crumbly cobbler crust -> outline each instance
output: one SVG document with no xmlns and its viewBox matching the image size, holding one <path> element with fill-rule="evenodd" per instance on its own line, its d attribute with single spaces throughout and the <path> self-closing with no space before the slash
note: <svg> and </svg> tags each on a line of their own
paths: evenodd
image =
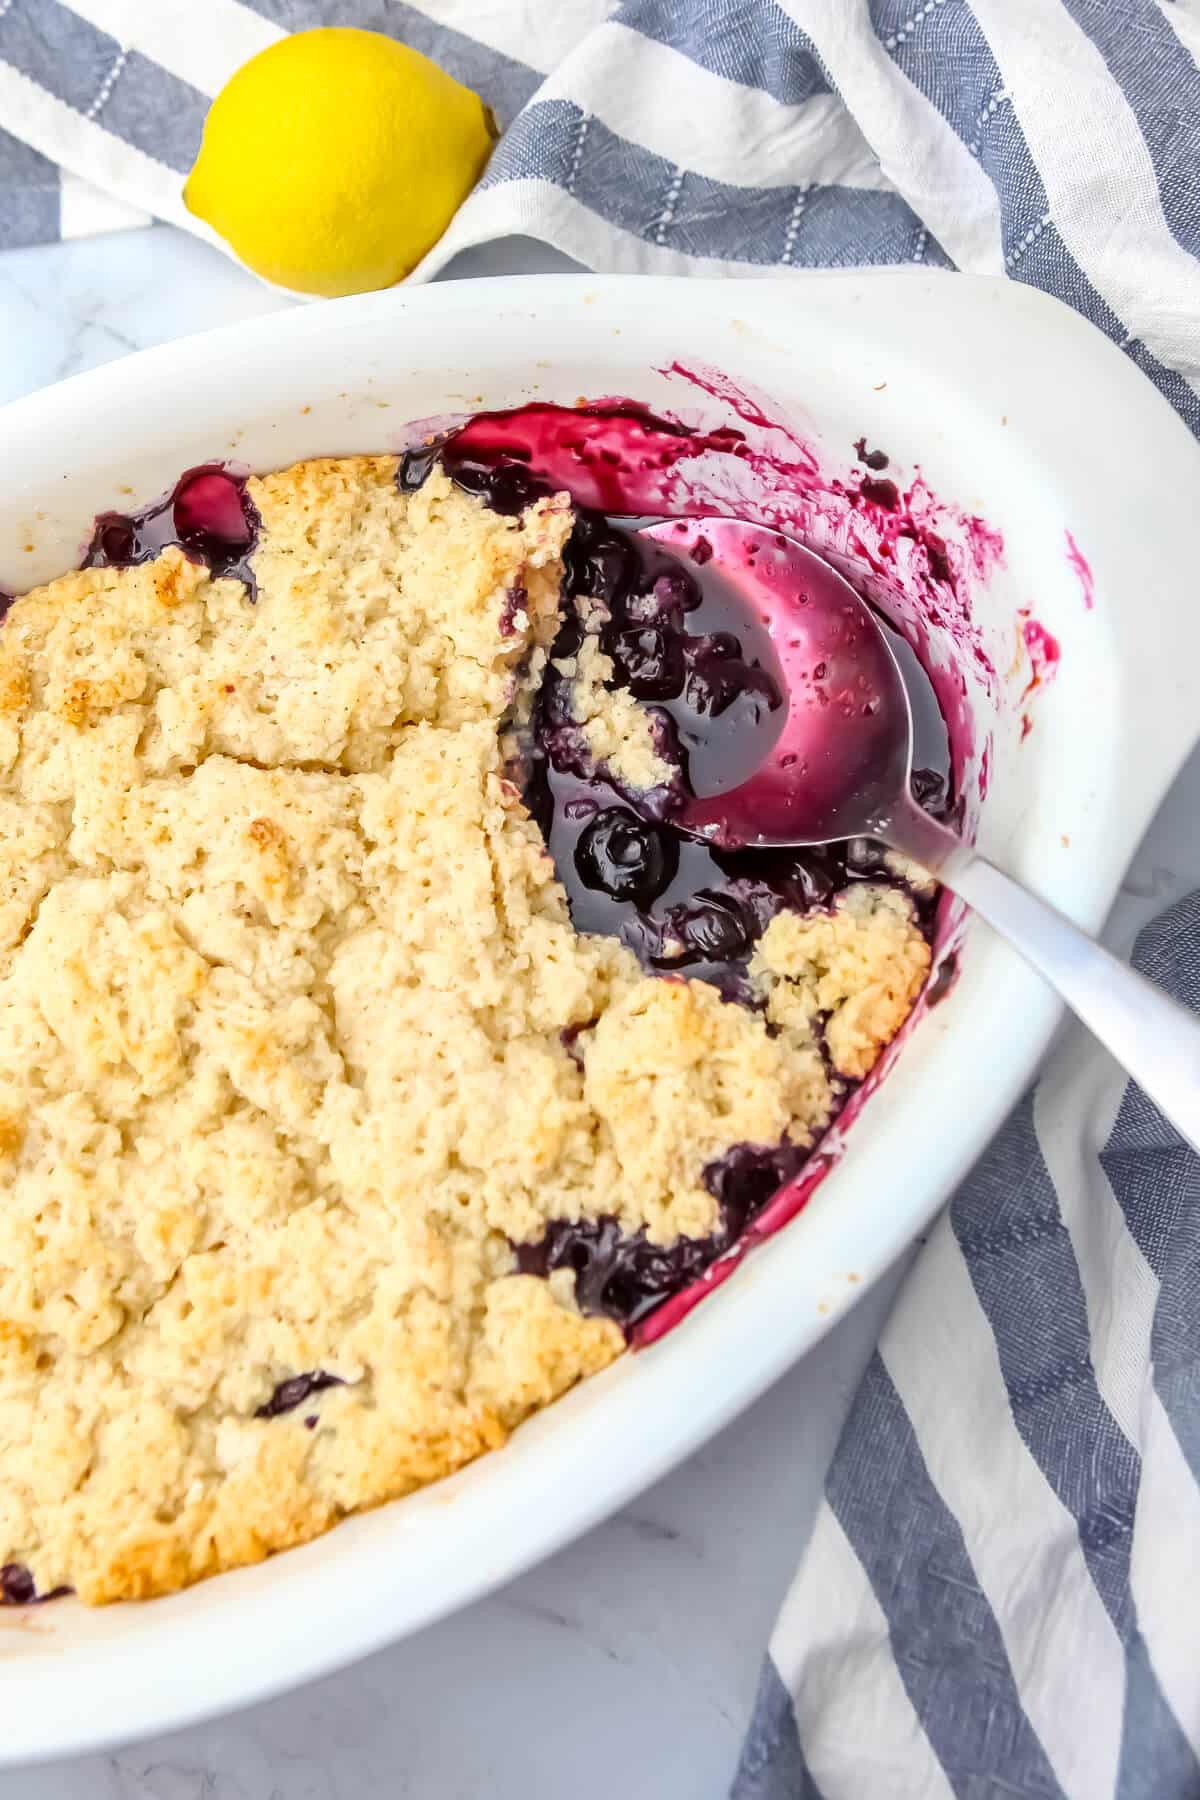
<svg viewBox="0 0 1200 1800">
<path fill-rule="evenodd" d="M 904 1016 L 929 961 L 900 897 L 862 889 L 827 920 L 776 919 L 754 965 L 769 1000 L 765 1018 L 692 981 L 649 978 L 614 940 L 576 934 L 544 846 L 501 762 L 500 728 L 538 679 L 557 620 L 566 497 L 502 518 L 435 472 L 416 494 L 399 493 L 391 456 L 310 462 L 248 484 L 261 519 L 256 600 L 171 549 L 141 567 L 74 572 L 14 603 L 0 634 L 0 1562 L 23 1565 L 42 1593 L 69 1584 L 90 1604 L 162 1593 L 313 1537 L 347 1514 L 407 1492 L 498 1446 L 521 1419 L 616 1357 L 624 1342 L 615 1324 L 576 1311 L 569 1279 L 515 1275 L 512 1243 L 536 1238 L 549 1220 L 610 1214 L 659 1243 L 712 1230 L 716 1208 L 701 1171 L 733 1143 L 811 1142 L 833 1102 L 811 1015 L 827 1010 L 836 1068 L 861 1073 Z M 594 680 L 579 700 L 595 748 L 637 742 L 636 720 L 608 716 Z M 280 1383 L 315 1370 L 334 1378 L 289 1412 L 264 1413 Z"/>
<path fill-rule="evenodd" d="M 580 725 L 589 754 L 597 766 L 603 765 L 624 787 L 645 791 L 671 784 L 676 770 L 657 752 L 651 714 L 625 691 L 609 687 L 614 673 L 612 659 L 604 653 L 595 634 L 585 634 L 575 656 L 555 659 L 555 669 L 571 680 L 571 708 L 574 721 Z"/>
</svg>

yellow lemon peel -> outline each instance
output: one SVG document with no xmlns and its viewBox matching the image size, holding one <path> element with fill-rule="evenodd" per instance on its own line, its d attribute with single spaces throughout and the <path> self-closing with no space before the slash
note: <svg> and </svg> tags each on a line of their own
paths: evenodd
<svg viewBox="0 0 1200 1800">
<path fill-rule="evenodd" d="M 408 274 L 440 237 L 483 171 L 496 134 L 494 119 L 479 97 L 422 55 L 380 33 L 331 26 L 287 36 L 249 60 L 220 91 L 207 116 L 200 152 L 184 187 L 185 205 L 219 234 L 250 269 L 279 286 L 314 295 L 334 296 L 388 287 Z"/>
</svg>

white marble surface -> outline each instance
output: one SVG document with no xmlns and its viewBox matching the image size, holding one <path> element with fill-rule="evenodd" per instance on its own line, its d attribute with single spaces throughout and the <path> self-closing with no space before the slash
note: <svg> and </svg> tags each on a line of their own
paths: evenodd
<svg viewBox="0 0 1200 1800">
<path fill-rule="evenodd" d="M 749 1413 L 627 1510 L 489 1600 L 339 1675 L 231 1718 L 110 1754 L 0 1776 L 0 1800 L 525 1800 L 714 1800 L 726 1793 L 772 1619 L 809 1521 L 843 1413 L 895 1289 L 892 1278 Z M 0 256 L 0 402 L 134 349 L 286 305 L 210 249 L 165 228 Z M 1199 755 L 1186 768 L 1136 861 L 1109 932 L 1115 947 L 1126 948 L 1140 923 L 1200 879 L 1200 765 Z M 566 258 L 514 239 L 459 259 L 448 275 L 569 268 Z"/>
</svg>

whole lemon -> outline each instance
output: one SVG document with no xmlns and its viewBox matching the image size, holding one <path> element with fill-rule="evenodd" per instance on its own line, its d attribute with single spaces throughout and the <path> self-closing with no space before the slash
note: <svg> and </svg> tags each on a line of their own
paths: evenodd
<svg viewBox="0 0 1200 1800">
<path fill-rule="evenodd" d="M 244 64 L 219 93 L 207 115 L 199 156 L 183 188 L 189 210 L 214 228 L 250 268 L 273 283 L 301 292 L 333 296 L 387 287 L 406 275 L 439 238 L 483 170 L 495 136 L 492 116 L 479 97 L 422 55 L 381 34 L 354 28 L 320 28 L 285 37 Z"/>
</svg>

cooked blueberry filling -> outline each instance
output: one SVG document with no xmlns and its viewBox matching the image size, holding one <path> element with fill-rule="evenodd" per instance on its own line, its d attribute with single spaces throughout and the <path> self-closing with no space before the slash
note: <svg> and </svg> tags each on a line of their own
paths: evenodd
<svg viewBox="0 0 1200 1800">
<path fill-rule="evenodd" d="M 480 496 L 494 512 L 511 515 L 519 514 L 536 501 L 552 493 L 550 486 L 517 463 L 486 467 L 464 458 L 450 471 L 457 484 L 466 491 Z M 434 445 L 407 452 L 401 457 L 397 478 L 402 491 L 412 491 L 420 487 L 440 454 L 444 456 L 446 445 Z"/>
<path fill-rule="evenodd" d="M 714 984 L 727 1001 L 758 1007 L 746 970 L 756 942 L 779 910 L 823 908 L 855 880 L 892 880 L 882 846 L 865 840 L 810 849 L 723 851 L 682 834 L 671 822 L 689 793 L 712 794 L 740 783 L 762 762 L 782 723 L 783 685 L 769 636 L 714 565 L 711 546 L 701 537 L 686 558 L 631 529 L 632 522 L 581 506 L 564 553 L 566 613 L 538 696 L 522 776 L 526 801 L 545 838 L 578 930 L 617 936 L 650 972 L 681 972 Z M 622 1231 L 615 1218 L 552 1222 L 540 1242 L 516 1246 L 519 1269 L 530 1274 L 572 1268 L 582 1310 L 605 1313 L 627 1328 L 725 1252 L 778 1188 L 799 1170 L 808 1153 L 787 1144 L 772 1148 L 740 1144 L 704 1171 L 705 1182 L 720 1204 L 720 1223 L 712 1236 L 663 1247 Z M 401 461 L 398 482 L 407 491 L 419 486 L 439 457 L 454 481 L 499 512 L 516 513 L 555 488 L 522 444 L 517 414 L 509 434 L 504 415 L 486 415 L 438 444 L 411 451 Z M 672 771 L 670 780 L 636 793 L 594 755 L 573 707 L 576 660 L 589 632 L 612 663 L 611 687 L 625 690 L 649 712 L 656 752 Z M 934 815 L 951 811 L 948 734 L 928 677 L 906 640 L 890 632 L 913 701 L 917 800 Z M 894 481 L 878 476 L 888 458 L 861 441 L 855 448 L 867 470 L 856 491 L 879 507 L 894 510 L 900 497 Z M 933 576 L 948 578 L 944 546 L 926 543 Z M 911 896 L 925 930 L 932 930 L 932 901 L 920 890 Z M 593 456 L 583 480 L 603 484 Z M 577 1056 L 573 1032 L 563 1042 Z"/>
<path fill-rule="evenodd" d="M 254 1417 L 271 1418 L 293 1411 L 313 1394 L 328 1388 L 344 1385 L 343 1379 L 322 1371 L 314 1371 L 300 1374 L 286 1379 L 277 1385 L 268 1401 L 256 1409 Z"/>
<path fill-rule="evenodd" d="M 576 1301 L 585 1313 L 605 1314 L 627 1330 L 664 1298 L 693 1281 L 735 1242 L 775 1192 L 799 1172 L 808 1153 L 795 1146 L 760 1147 L 741 1143 L 704 1169 L 703 1180 L 719 1205 L 719 1225 L 708 1238 L 683 1238 L 666 1247 L 649 1242 L 644 1231 L 626 1234 L 612 1216 L 577 1221 L 555 1220 L 536 1243 L 516 1245 L 518 1271 L 544 1277 L 563 1268 L 574 1272 Z"/>
<path fill-rule="evenodd" d="M 578 930 L 613 934 L 629 947 L 648 970 L 665 974 L 680 970 L 714 984 L 727 998 L 755 1004 L 745 972 L 753 946 L 777 912 L 787 906 L 804 912 L 828 904 L 853 879 L 866 878 L 882 867 L 882 851 L 877 851 L 870 868 L 851 866 L 845 844 L 796 854 L 772 850 L 726 852 L 675 832 L 666 819 L 655 826 L 656 841 L 671 858 L 671 880 L 652 897 L 619 896 L 596 880 L 584 840 L 596 821 L 611 813 L 634 817 L 617 787 L 598 776 L 583 778 L 556 770 L 542 752 L 535 749 L 527 801 L 544 834 Z"/>
<path fill-rule="evenodd" d="M 699 1240 L 681 1239 L 669 1247 L 650 1245 L 643 1231 L 631 1235 L 622 1231 L 615 1217 L 603 1216 L 594 1220 L 553 1220 L 539 1241 L 515 1245 L 518 1272 L 544 1278 L 563 1268 L 574 1273 L 576 1302 L 584 1313 L 608 1315 L 626 1330 L 656 1303 L 702 1272 L 706 1264 Z"/>
<path fill-rule="evenodd" d="M 214 577 L 231 576 L 245 581 L 253 597 L 254 583 L 248 559 L 255 546 L 261 521 L 246 492 L 246 481 L 211 463 L 187 471 L 166 496 L 131 514 L 112 512 L 97 515 L 93 536 L 82 562 L 83 567 L 130 566 L 149 560 L 171 545 L 178 545 L 192 560 L 206 563 Z"/>
<path fill-rule="evenodd" d="M 511 504 L 519 492 L 531 497 L 566 488 L 579 505 L 603 513 L 650 512 L 647 498 L 663 499 L 678 464 L 706 450 L 740 458 L 748 453 L 743 433 L 727 426 L 705 433 L 654 414 L 636 402 L 597 402 L 571 408 L 540 402 L 507 411 L 477 414 L 449 435 L 441 450 L 442 465 L 461 485 L 486 494 L 495 510 L 520 510 L 527 501 Z"/>
<path fill-rule="evenodd" d="M 31 1572 L 21 1564 L 10 1563 L 0 1566 L 0 1606 L 25 1606 L 45 1603 L 73 1592 L 69 1587 L 61 1586 L 39 1595 Z"/>
<path fill-rule="evenodd" d="M 673 769 L 673 785 L 630 794 L 608 769 L 597 768 L 572 713 L 572 681 L 550 666 L 535 707 L 532 744 L 524 774 L 526 800 L 544 834 L 579 929 L 616 935 L 653 971 L 683 970 L 714 983 L 727 998 L 753 1003 L 744 972 L 755 943 L 780 908 L 825 906 L 853 879 L 886 876 L 880 847 L 858 861 L 846 844 L 801 851 L 723 851 L 678 832 L 670 821 L 691 786 L 711 792 L 749 775 L 772 740 L 780 697 L 768 641 L 757 621 L 738 616 L 736 598 L 711 570 L 694 567 L 598 514 L 583 513 L 567 547 L 567 598 L 601 603 L 609 616 L 600 629 L 600 646 L 614 658 L 614 684 L 649 702 L 659 753 Z M 948 755 L 945 727 L 931 691 L 915 696 L 918 754 L 930 765 L 915 776 L 917 796 L 932 811 L 946 810 Z M 631 681 L 629 645 L 640 654 L 658 647 L 642 637 L 650 632 L 670 650 L 657 658 L 656 676 L 671 654 L 685 667 L 685 685 L 674 698 L 659 688 L 652 703 Z M 621 844 L 628 861 L 619 874 L 595 853 L 614 814 L 624 824 L 649 820 L 638 846 Z M 580 619 L 569 613 L 553 649 L 554 662 L 575 655 L 584 636 Z M 920 665 L 906 643 L 896 640 L 906 674 L 913 684 L 921 679 Z"/>
<path fill-rule="evenodd" d="M 721 1230 L 729 1244 L 736 1240 L 777 1191 L 797 1174 L 806 1160 L 807 1152 L 796 1146 L 785 1144 L 771 1148 L 738 1143 L 704 1169 L 703 1181 L 720 1206 Z"/>
</svg>

